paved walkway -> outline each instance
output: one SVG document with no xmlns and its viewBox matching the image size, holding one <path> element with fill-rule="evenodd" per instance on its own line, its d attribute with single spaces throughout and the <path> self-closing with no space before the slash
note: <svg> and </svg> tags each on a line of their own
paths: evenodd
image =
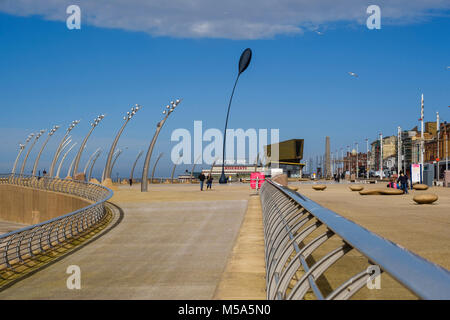
<svg viewBox="0 0 450 320">
<path fill-rule="evenodd" d="M 123 220 L 103 236 L 76 252 L 8 288 L 0 293 L 0 299 L 212 299 L 220 280 L 244 217 L 250 192 L 248 185 L 240 187 L 216 186 L 213 191 L 199 191 L 197 186 L 156 186 L 150 186 L 150 192 L 143 196 L 136 188 L 121 187 L 113 199 L 123 210 Z M 81 270 L 81 290 L 68 290 L 65 282 L 69 276 L 65 271 L 69 265 L 78 265 Z M 172 201 L 180 198 L 185 201 Z M 138 198 L 133 200 L 132 193 Z M 167 201 L 167 196 L 173 200 Z M 178 197 L 177 192 L 183 195 Z"/>
<path fill-rule="evenodd" d="M 374 232 L 404 247 L 425 258 L 450 270 L 450 188 L 434 187 L 424 191 L 410 190 L 408 195 L 397 195 L 393 196 L 379 195 L 370 195 L 362 196 L 357 192 L 349 191 L 349 184 L 328 184 L 326 191 L 316 191 L 312 189 L 311 185 L 295 183 L 299 188 L 298 192 L 326 207 Z M 438 201 L 431 205 L 418 205 L 412 199 L 415 194 L 432 193 L 439 195 Z M 387 184 L 361 184 L 366 189 L 384 188 Z"/>
</svg>

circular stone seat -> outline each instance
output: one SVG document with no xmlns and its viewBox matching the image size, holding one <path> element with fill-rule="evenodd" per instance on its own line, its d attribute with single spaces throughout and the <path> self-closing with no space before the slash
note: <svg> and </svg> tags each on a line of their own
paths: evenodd
<svg viewBox="0 0 450 320">
<path fill-rule="evenodd" d="M 403 194 L 403 191 L 399 189 L 387 188 L 383 189 L 364 190 L 359 192 L 361 196 L 362 195 L 399 195 Z"/>
<path fill-rule="evenodd" d="M 360 191 L 364 189 L 364 188 L 363 186 L 355 185 L 353 186 L 349 186 L 349 189 L 352 191 Z"/>
<path fill-rule="evenodd" d="M 325 185 L 313 185 L 312 187 L 314 190 L 321 191 L 325 190 L 327 186 Z"/>
<path fill-rule="evenodd" d="M 299 188 L 295 186 L 288 186 L 289 189 L 293 191 L 297 191 Z"/>
<path fill-rule="evenodd" d="M 413 198 L 414 201 L 419 204 L 430 204 L 438 200 L 438 196 L 434 194 L 421 194 L 419 195 L 415 195 Z"/>
<path fill-rule="evenodd" d="M 428 188 L 429 187 L 425 184 L 415 184 L 414 186 L 413 184 L 413 189 L 416 190 L 427 190 Z"/>
</svg>

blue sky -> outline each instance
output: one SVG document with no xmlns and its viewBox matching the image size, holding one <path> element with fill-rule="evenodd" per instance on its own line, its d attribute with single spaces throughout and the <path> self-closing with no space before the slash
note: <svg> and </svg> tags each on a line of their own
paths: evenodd
<svg viewBox="0 0 450 320">
<path fill-rule="evenodd" d="M 317 28 L 324 34 L 318 35 L 311 26 L 298 32 L 259 33 L 250 39 L 237 33 L 215 33 L 204 36 L 185 34 L 177 37 L 177 29 L 164 34 L 109 25 L 93 20 L 82 24 L 81 30 L 68 30 L 64 20 L 32 14 L 19 14 L 0 5 L 0 133 L 1 152 L 0 172 L 9 172 L 18 150 L 17 144 L 24 141 L 28 134 L 58 124 L 61 128 L 50 141 L 40 163 L 40 169 L 48 168 L 54 151 L 65 130 L 72 120 L 81 119 L 81 123 L 73 130 L 73 140 L 80 142 L 89 129 L 89 124 L 98 114 L 105 113 L 106 117 L 93 133 L 81 162 L 82 168 L 90 154 L 100 146 L 104 150 L 95 167 L 94 174 L 99 176 L 106 159 L 106 154 L 127 110 L 136 103 L 145 106 L 127 126 L 118 147 L 127 147 L 113 171 L 127 177 L 138 150 L 146 151 L 164 106 L 171 100 L 181 97 L 183 101 L 162 130 L 152 161 L 161 151 L 165 154 L 158 166 L 158 176 L 171 175 L 170 149 L 176 144 L 170 141 L 170 133 L 179 127 L 193 131 L 193 120 L 203 120 L 203 128 L 223 128 L 228 100 L 237 71 L 237 62 L 242 51 L 249 46 L 253 51 L 252 63 L 239 80 L 232 107 L 229 128 L 280 128 L 280 140 L 295 138 L 305 138 L 305 159 L 323 153 L 326 135 L 330 136 L 332 151 L 357 142 L 365 149 L 365 137 L 374 140 L 380 131 L 386 136 L 396 133 L 397 126 L 407 129 L 417 126 L 420 113 L 420 94 L 425 94 L 425 120 L 435 121 L 435 113 L 439 110 L 441 120 L 450 120 L 450 31 L 449 9 L 435 10 L 433 15 L 396 23 L 395 16 L 379 30 L 370 30 L 357 19 L 337 21 L 320 21 Z M 39 147 L 38 143 L 27 166 L 29 172 Z M 143 162 L 141 158 L 136 171 L 139 177 Z M 357 73 L 359 78 L 348 76 L 349 71 Z M 184 171 L 189 166 L 180 166 L 176 173 Z"/>
</svg>

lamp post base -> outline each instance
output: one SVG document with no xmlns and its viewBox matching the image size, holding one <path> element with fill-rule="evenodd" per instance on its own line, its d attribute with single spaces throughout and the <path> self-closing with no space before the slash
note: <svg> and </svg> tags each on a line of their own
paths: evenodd
<svg viewBox="0 0 450 320">
<path fill-rule="evenodd" d="M 227 183 L 227 179 L 223 171 L 220 177 L 219 182 L 221 184 L 225 184 Z"/>
</svg>

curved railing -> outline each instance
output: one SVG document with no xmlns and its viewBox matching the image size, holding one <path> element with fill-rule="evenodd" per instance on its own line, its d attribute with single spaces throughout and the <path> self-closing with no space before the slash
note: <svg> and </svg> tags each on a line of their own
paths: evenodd
<svg viewBox="0 0 450 320">
<path fill-rule="evenodd" d="M 385 272 L 418 297 L 424 299 L 450 299 L 450 272 L 443 268 L 381 237 L 327 209 L 298 193 L 267 179 L 260 190 L 263 215 L 266 263 L 267 299 L 303 299 L 308 292 L 313 294 L 317 299 L 348 299 L 374 279 L 374 271 L 378 268 L 380 272 Z M 317 283 L 317 279 L 333 265 L 351 251 L 356 251 L 367 258 L 367 267 L 356 274 L 350 275 L 335 289 L 324 296 Z M 333 236 L 341 239 L 338 244 L 330 241 L 328 248 L 332 245 L 333 249 L 316 262 L 306 263 L 313 253 Z M 312 234 L 317 230 L 319 235 Z M 318 230 L 321 226 L 324 231 Z"/>
<path fill-rule="evenodd" d="M 32 188 L 47 191 L 62 193 L 81 198 L 93 203 L 85 207 L 75 211 L 49 220 L 44 222 L 26 227 L 15 231 L 0 235 L 0 271 L 6 268 L 14 270 L 14 263 L 23 263 L 26 259 L 35 257 L 37 254 L 41 254 L 59 244 L 84 232 L 97 224 L 105 217 L 105 212 L 104 203 L 113 196 L 113 191 L 100 185 L 79 181 L 44 177 L 40 178 L 39 177 L 20 175 L 4 174 L 0 176 L 0 184 L 5 184 Z"/>
</svg>

